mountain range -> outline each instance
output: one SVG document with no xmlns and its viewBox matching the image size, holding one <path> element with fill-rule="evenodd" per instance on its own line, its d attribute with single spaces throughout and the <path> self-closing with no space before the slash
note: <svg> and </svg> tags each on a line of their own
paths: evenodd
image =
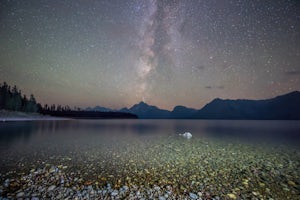
<svg viewBox="0 0 300 200">
<path fill-rule="evenodd" d="M 300 120 L 300 91 L 295 91 L 293 92 L 270 99 L 258 100 L 250 100 L 240 99 L 236 100 L 222 99 L 217 98 L 212 101 L 199 110 L 182 106 L 176 106 L 172 111 L 161 109 L 155 106 L 146 104 L 145 102 L 141 102 L 132 106 L 131 108 L 123 108 L 119 110 L 115 110 L 99 106 L 85 109 L 89 111 L 114 112 L 121 112 L 134 114 L 143 119 L 238 119 L 261 120 Z"/>
</svg>

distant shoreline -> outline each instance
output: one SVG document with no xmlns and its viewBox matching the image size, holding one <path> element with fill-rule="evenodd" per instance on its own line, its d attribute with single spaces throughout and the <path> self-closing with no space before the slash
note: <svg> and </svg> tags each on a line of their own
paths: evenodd
<svg viewBox="0 0 300 200">
<path fill-rule="evenodd" d="M 46 113 L 41 113 L 23 112 L 6 110 L 2 109 L 1 111 L 0 109 L 0 122 L 19 121 L 40 121 L 63 120 L 84 119 L 137 119 L 137 116 L 132 114 L 127 113 L 115 112 L 105 112 L 83 111 L 63 111 L 65 112 L 57 111 L 49 111 Z"/>
<path fill-rule="evenodd" d="M 48 115 L 42 115 L 38 113 L 28 113 L 15 111 L 1 110 L 0 111 L 0 122 L 4 122 L 19 121 L 32 121 L 49 120 L 70 120 L 69 118 L 57 117 L 50 116 Z"/>
<path fill-rule="evenodd" d="M 21 121 L 45 121 L 62 120 L 71 120 L 67 118 L 62 118 L 47 116 L 44 117 L 41 117 L 37 118 L 39 117 L 34 118 L 26 117 L 20 118 L 22 117 L 10 117 L 8 118 L 0 117 L 0 122 L 4 122 Z"/>
</svg>

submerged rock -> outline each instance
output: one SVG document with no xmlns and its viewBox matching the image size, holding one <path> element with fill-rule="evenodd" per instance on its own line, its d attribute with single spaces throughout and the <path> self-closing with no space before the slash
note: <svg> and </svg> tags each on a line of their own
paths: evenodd
<svg viewBox="0 0 300 200">
<path fill-rule="evenodd" d="M 115 191 L 111 192 L 111 196 L 117 196 L 118 195 L 118 191 L 117 190 L 113 190 Z"/>
<path fill-rule="evenodd" d="M 48 189 L 48 191 L 51 191 L 55 189 L 57 187 L 55 185 L 51 185 Z"/>
<path fill-rule="evenodd" d="M 159 196 L 159 200 L 165 200 L 167 199 L 163 196 Z"/>
<path fill-rule="evenodd" d="M 231 194 L 227 194 L 227 195 L 230 199 L 234 199 L 235 200 L 237 198 L 235 194 L 229 193 Z"/>
<path fill-rule="evenodd" d="M 18 198 L 22 197 L 26 194 L 24 192 L 20 192 L 15 196 Z"/>
<path fill-rule="evenodd" d="M 193 193 L 189 193 L 190 198 L 193 199 L 197 199 L 199 197 L 197 195 Z"/>
<path fill-rule="evenodd" d="M 186 132 L 183 134 L 178 134 L 181 136 L 187 139 L 188 139 L 192 138 L 192 134 L 190 132 Z"/>
</svg>

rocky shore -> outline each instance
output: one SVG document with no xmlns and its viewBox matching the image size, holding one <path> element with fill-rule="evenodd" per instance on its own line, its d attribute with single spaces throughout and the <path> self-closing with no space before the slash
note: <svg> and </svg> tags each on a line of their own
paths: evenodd
<svg viewBox="0 0 300 200">
<path fill-rule="evenodd" d="M 63 171 L 68 167 L 64 166 L 54 166 L 47 168 L 34 170 L 33 168 L 28 175 L 24 175 L 19 179 L 6 179 L 1 187 L 0 194 L 6 197 L 0 197 L 0 199 L 29 199 L 33 200 L 44 199 L 158 199 L 162 200 L 171 199 L 197 199 L 202 196 L 201 192 L 195 193 L 187 192 L 183 195 L 178 195 L 173 192 L 172 186 L 168 185 L 165 187 L 154 185 L 150 188 L 146 188 L 142 186 L 133 185 L 130 188 L 126 185 L 115 188 L 109 183 L 105 186 L 100 187 L 99 182 L 85 181 L 81 178 L 73 176 L 67 176 Z"/>
<path fill-rule="evenodd" d="M 183 138 L 177 136 L 147 145 L 125 146 L 121 143 L 113 149 L 104 146 L 101 151 L 97 148 L 87 148 L 79 149 L 66 156 L 60 155 L 47 157 L 47 152 L 43 158 L 43 153 L 29 158 L 16 163 L 16 167 L 2 168 L 0 176 L 0 199 L 28 199 L 32 200 L 45 199 L 157 199 L 161 200 L 174 199 L 269 199 L 297 199 L 300 194 L 299 172 L 298 168 L 300 159 L 299 152 L 294 149 L 289 150 L 283 146 L 270 149 L 259 148 L 243 144 L 221 143 L 199 139 L 187 141 Z M 3 162 L 12 162 L 9 157 Z"/>
</svg>

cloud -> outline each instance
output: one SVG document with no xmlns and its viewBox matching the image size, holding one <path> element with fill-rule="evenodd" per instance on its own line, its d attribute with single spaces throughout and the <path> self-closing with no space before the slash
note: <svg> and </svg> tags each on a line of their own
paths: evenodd
<svg viewBox="0 0 300 200">
<path fill-rule="evenodd" d="M 290 71 L 286 71 L 285 74 L 291 76 L 296 75 L 300 75 L 300 70 L 292 70 Z"/>
<path fill-rule="evenodd" d="M 212 89 L 212 86 L 205 86 L 206 89 Z"/>
</svg>

